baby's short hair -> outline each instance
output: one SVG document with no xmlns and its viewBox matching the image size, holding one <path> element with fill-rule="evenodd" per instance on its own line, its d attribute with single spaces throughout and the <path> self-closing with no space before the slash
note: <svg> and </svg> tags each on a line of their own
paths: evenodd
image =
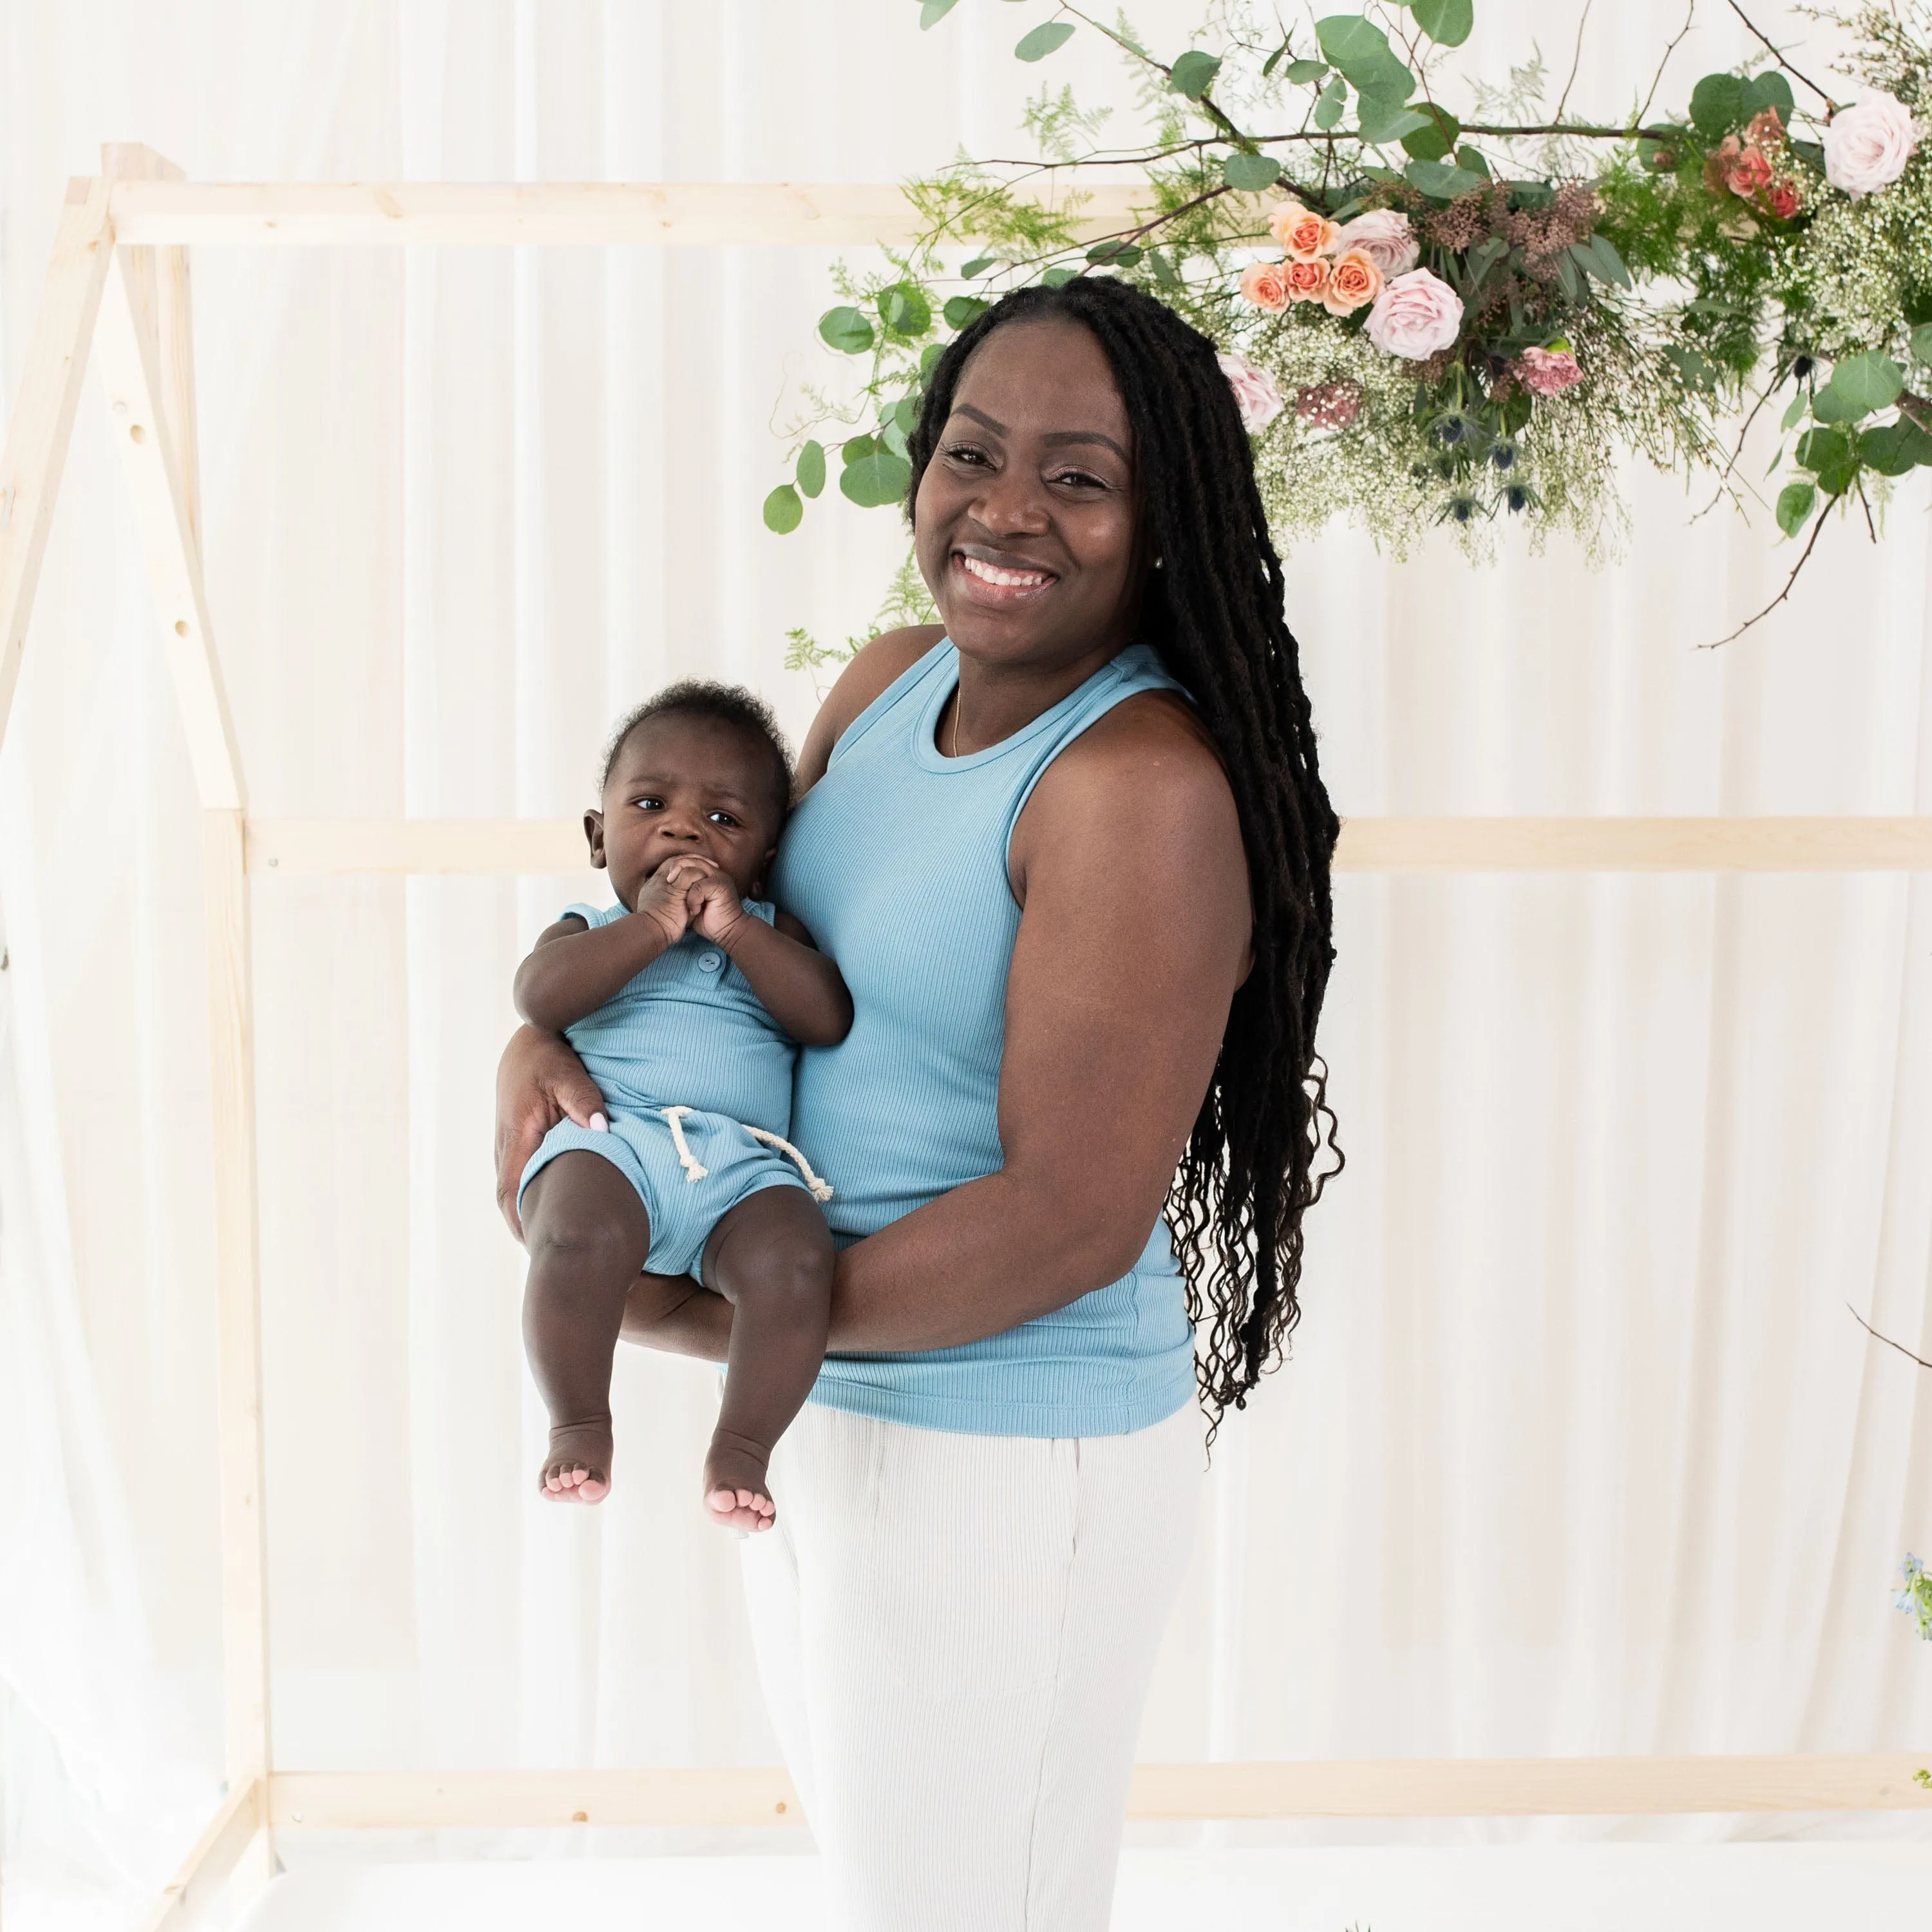
<svg viewBox="0 0 1932 1932">
<path fill-rule="evenodd" d="M 773 760 L 776 805 L 781 823 L 790 808 L 794 776 L 792 756 L 772 711 L 760 698 L 745 687 L 700 680 L 684 680 L 667 686 L 620 718 L 607 741 L 599 762 L 597 788 L 600 797 L 627 740 L 639 727 L 652 720 L 670 716 L 695 717 L 722 723 L 761 741 L 769 748 Z"/>
</svg>

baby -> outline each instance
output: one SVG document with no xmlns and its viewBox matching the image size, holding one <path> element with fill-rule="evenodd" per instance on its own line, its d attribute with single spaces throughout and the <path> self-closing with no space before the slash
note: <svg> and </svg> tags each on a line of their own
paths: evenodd
<svg viewBox="0 0 1932 1932">
<path fill-rule="evenodd" d="M 705 1503 L 716 1520 L 744 1530 L 769 1529 L 776 1517 L 765 1472 L 771 1450 L 813 1386 L 826 1343 L 834 1248 L 818 1202 L 831 1193 L 788 1142 L 795 1044 L 836 1044 L 850 1030 L 852 1003 L 838 971 L 796 920 L 758 898 L 790 800 L 791 764 L 768 709 L 747 691 L 690 681 L 668 688 L 621 721 L 604 757 L 601 808 L 584 814 L 592 864 L 608 869 L 620 904 L 604 911 L 574 904 L 543 933 L 515 976 L 517 1009 L 533 1025 L 564 1032 L 605 1096 L 610 1117 L 602 1132 L 565 1120 L 549 1132 L 521 1178 L 518 1203 L 530 1258 L 523 1316 L 527 1352 L 553 1425 L 540 1482 L 547 1497 L 594 1504 L 608 1492 L 611 1463 L 610 1380 L 627 1294 L 641 1271 L 694 1276 L 734 1307 L 722 1411 L 704 1466 Z"/>
</svg>

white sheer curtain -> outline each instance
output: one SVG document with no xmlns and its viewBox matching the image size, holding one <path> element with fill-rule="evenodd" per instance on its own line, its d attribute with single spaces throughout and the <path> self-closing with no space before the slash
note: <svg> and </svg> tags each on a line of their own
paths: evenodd
<svg viewBox="0 0 1932 1932">
<path fill-rule="evenodd" d="M 1292 1364 L 1222 1435 L 1207 1534 L 1158 1678 L 1143 1754 L 1166 1757 L 1906 1748 L 1932 1740 L 1932 1661 L 1888 1596 L 1899 1554 L 1932 1541 L 1932 1378 L 1864 1340 L 1845 1300 L 1923 1353 L 1932 1336 L 1932 902 L 1922 881 L 1833 878 L 1345 879 L 1326 1044 L 1350 1166 L 1311 1223 L 1304 1323 Z M 210 603 L 261 814 L 571 814 L 609 716 L 666 676 L 699 670 L 755 682 L 802 730 L 815 694 L 782 662 L 788 626 L 838 638 L 862 625 L 900 549 L 892 520 L 824 504 L 788 540 L 758 525 L 788 385 L 829 373 L 813 338 L 830 259 L 812 250 L 470 251 L 200 251 L 194 264 Z M 626 1352 L 617 1490 L 595 1516 L 543 1509 L 531 1490 L 538 1424 L 516 1334 L 520 1258 L 490 1204 L 489 1090 L 514 959 L 581 880 L 259 880 L 255 899 L 277 1756 L 291 1766 L 769 1761 L 730 1547 L 692 1503 L 711 1382 L 703 1370 Z M 133 1887 L 152 1882 L 220 1776 L 212 1306 L 196 809 L 97 391 L 83 404 L 0 782 L 0 903 L 10 953 L 0 1056 L 0 1637 L 14 1868 Z M 1034 71 L 1007 55 L 1032 16 L 975 0 L 923 37 L 912 7 L 483 3 L 10 4 L 4 24 L 4 363 L 16 382 L 65 174 L 92 170 L 100 140 L 146 139 L 200 178 L 891 179 L 972 146 L 1010 152 L 1022 92 L 1044 79 L 1127 100 L 1090 34 Z M 1343 812 L 1898 812 L 1932 811 L 1925 495 L 1903 489 L 1882 549 L 1834 528 L 1790 606 L 1722 652 L 1697 650 L 1776 588 L 1788 554 L 1669 481 L 1635 473 L 1624 558 L 1594 573 L 1564 544 L 1475 572 L 1438 540 L 1399 566 L 1340 530 L 1296 554 L 1292 608 Z M 1592 19 L 1572 104 L 1618 112 L 1682 14 L 1652 0 Z M 1485 0 L 1470 54 L 1490 70 L 1537 39 L 1562 70 L 1580 10 Z M 1744 51 L 1736 22 L 1707 6 L 1664 94 Z M 1163 3 L 1136 22 L 1178 46 L 1196 9 Z M 1429 1826 L 1429 1834 L 1601 1832 L 1610 1825 Z M 1642 1828 L 1772 1832 L 1777 1820 Z"/>
</svg>

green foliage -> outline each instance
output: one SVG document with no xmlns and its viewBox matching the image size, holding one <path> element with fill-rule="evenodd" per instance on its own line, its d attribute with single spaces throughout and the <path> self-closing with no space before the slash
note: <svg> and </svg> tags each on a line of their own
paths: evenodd
<svg viewBox="0 0 1932 1932">
<path fill-rule="evenodd" d="M 938 23 L 958 3 L 958 0 L 922 0 L 920 25 L 922 31 L 928 30 Z"/>
<path fill-rule="evenodd" d="M 1192 100 L 1200 101 L 1214 83 L 1222 64 L 1220 58 L 1195 50 L 1180 55 L 1173 64 L 1171 77 L 1172 91 Z"/>
<path fill-rule="evenodd" d="M 1468 39 L 1474 26 L 1473 0 L 1408 0 L 1409 9 L 1424 32 L 1440 44 L 1450 46 L 1460 46 Z"/>
<path fill-rule="evenodd" d="M 826 475 L 826 452 L 820 442 L 808 439 L 800 449 L 796 460 L 795 474 L 797 488 L 805 498 L 814 499 L 823 491 Z"/>
<path fill-rule="evenodd" d="M 1274 184 L 1282 173 L 1282 163 L 1271 157 L 1246 152 L 1238 152 L 1223 157 L 1221 165 L 1224 179 L 1230 188 L 1245 192 L 1260 192 Z"/>
<path fill-rule="evenodd" d="M 855 307 L 843 306 L 829 310 L 819 322 L 819 334 L 831 346 L 848 354 L 863 354 L 873 346 L 874 333 L 871 323 Z"/>
<path fill-rule="evenodd" d="M 797 491 L 791 484 L 782 484 L 773 489 L 766 497 L 763 508 L 763 520 L 768 529 L 778 534 L 785 534 L 797 528 L 802 519 L 803 508 Z"/>
<path fill-rule="evenodd" d="M 1013 50 L 1017 58 L 1024 62 L 1036 62 L 1052 53 L 1071 38 L 1075 30 L 1072 22 L 1054 20 L 1039 26 L 1023 36 Z"/>
<path fill-rule="evenodd" d="M 1816 486 L 1808 482 L 1794 482 L 1784 488 L 1777 500 L 1775 514 L 1779 527 L 1788 536 L 1794 536 L 1810 518 L 1816 502 Z"/>
</svg>

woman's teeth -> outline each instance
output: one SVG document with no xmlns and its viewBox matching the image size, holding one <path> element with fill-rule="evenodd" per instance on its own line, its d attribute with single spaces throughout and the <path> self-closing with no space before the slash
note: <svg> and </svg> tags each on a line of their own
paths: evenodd
<svg viewBox="0 0 1932 1932">
<path fill-rule="evenodd" d="M 1010 587 L 1040 587 L 1054 580 L 1051 573 L 1002 569 L 962 554 L 961 556 L 962 566 L 967 572 L 991 584 Z"/>
</svg>

